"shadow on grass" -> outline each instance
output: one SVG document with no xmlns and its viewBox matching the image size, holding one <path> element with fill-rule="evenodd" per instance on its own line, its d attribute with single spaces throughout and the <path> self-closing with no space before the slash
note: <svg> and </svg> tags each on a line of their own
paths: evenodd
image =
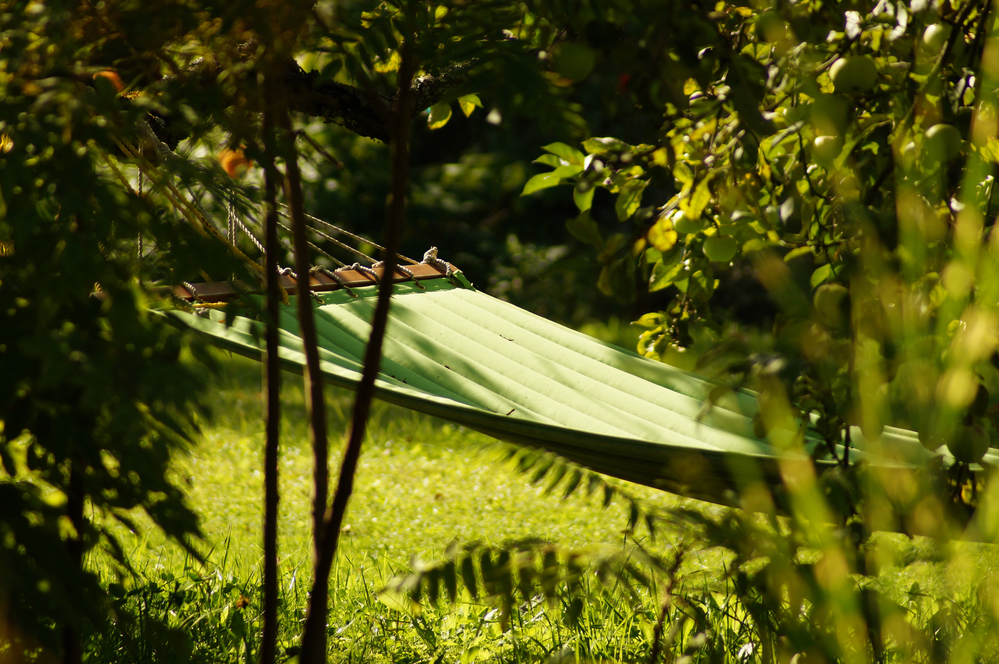
<svg viewBox="0 0 999 664">
<path fill-rule="evenodd" d="M 247 436 L 264 435 L 263 364 L 222 350 L 216 350 L 220 371 L 210 379 L 206 405 L 211 413 L 211 428 L 228 429 Z M 369 417 L 367 445 L 405 444 L 417 441 L 424 447 L 453 443 L 458 433 L 463 441 L 474 439 L 476 443 L 490 443 L 492 439 L 480 434 L 469 432 L 449 422 L 397 406 L 375 400 Z M 309 437 L 302 376 L 296 373 L 281 371 L 281 445 L 302 446 L 308 444 Z M 336 446 L 339 438 L 346 436 L 355 397 L 354 391 L 327 385 L 325 389 L 328 429 L 332 445 Z"/>
</svg>

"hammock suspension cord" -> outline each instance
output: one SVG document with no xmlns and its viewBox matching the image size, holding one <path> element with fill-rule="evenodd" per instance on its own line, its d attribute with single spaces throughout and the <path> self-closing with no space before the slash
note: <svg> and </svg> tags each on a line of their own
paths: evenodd
<svg viewBox="0 0 999 664">
<path fill-rule="evenodd" d="M 246 235 L 262 257 L 266 254 L 266 249 L 247 223 L 259 228 L 261 224 L 250 215 L 245 224 L 237 210 L 238 187 L 232 185 L 226 203 L 227 218 L 225 235 L 218 231 L 198 198 L 189 186 L 182 185 L 189 197 L 185 197 L 169 180 L 154 177 L 155 166 L 144 157 L 144 146 L 136 146 L 123 139 L 116 139 L 116 143 L 123 153 L 136 161 L 138 166 L 137 193 L 142 196 L 147 174 L 152 185 L 164 195 L 170 204 L 188 220 L 197 231 L 222 241 L 232 253 L 261 275 L 263 270 L 259 262 L 250 258 L 237 245 L 238 230 Z M 347 265 L 310 239 L 307 245 L 337 266 L 332 270 L 316 263 L 309 271 L 311 275 L 323 274 L 333 279 L 352 297 L 358 296 L 338 273 L 342 270 L 353 270 L 378 283 L 381 277 L 374 269 L 384 264 L 371 256 L 333 236 L 340 235 L 384 252 L 385 247 L 306 212 L 305 218 L 313 224 L 307 224 L 307 230 L 338 247 L 363 259 L 367 265 L 357 262 Z M 397 258 L 411 265 L 430 265 L 451 279 L 457 271 L 449 263 L 437 258 L 437 247 L 431 247 L 420 262 L 397 252 Z M 162 163 L 174 158 L 182 158 L 161 141 L 145 120 L 137 123 L 141 134 L 153 147 Z M 217 304 L 204 302 L 192 283 L 186 281 L 181 284 L 192 294 L 195 307 L 217 308 Z M 421 290 L 426 290 L 411 269 L 398 263 L 395 271 Z M 135 191 L 119 169 L 110 160 L 105 159 L 110 169 L 129 190 Z M 140 258 L 145 257 L 141 230 L 137 235 L 137 253 Z M 279 215 L 290 220 L 288 205 L 280 204 Z M 285 239 L 281 244 L 286 251 L 292 251 Z M 290 233 L 290 226 L 278 221 L 282 228 Z M 282 275 L 293 274 L 289 268 L 283 268 Z M 333 235 L 320 229 L 320 225 L 331 231 Z"/>
</svg>

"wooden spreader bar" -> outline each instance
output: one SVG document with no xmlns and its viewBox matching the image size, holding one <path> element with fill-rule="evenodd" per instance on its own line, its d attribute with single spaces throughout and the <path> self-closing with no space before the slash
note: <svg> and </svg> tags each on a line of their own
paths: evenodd
<svg viewBox="0 0 999 664">
<path fill-rule="evenodd" d="M 245 281 L 233 281 L 200 283 L 174 286 L 172 292 L 175 297 L 189 301 L 222 302 L 242 294 L 263 291 L 263 284 L 255 288 Z M 310 274 L 310 290 L 317 292 L 331 291 L 340 289 L 345 285 L 350 288 L 374 285 L 380 282 L 384 274 L 383 267 L 374 267 L 374 271 L 378 276 L 377 280 L 367 273 L 347 268 L 335 271 L 340 281 L 322 272 Z M 420 263 L 406 266 L 416 280 L 439 278 L 447 274 L 433 265 Z M 289 276 L 281 276 L 280 283 L 289 294 L 298 294 L 297 281 Z M 393 283 L 397 283 L 411 280 L 409 276 L 397 270 L 392 279 Z"/>
</svg>

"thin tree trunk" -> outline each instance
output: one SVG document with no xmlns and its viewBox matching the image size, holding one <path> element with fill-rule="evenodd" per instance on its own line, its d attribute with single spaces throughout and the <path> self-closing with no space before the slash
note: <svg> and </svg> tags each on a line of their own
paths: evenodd
<svg viewBox="0 0 999 664">
<path fill-rule="evenodd" d="M 274 108 L 270 97 L 265 105 L 263 127 L 265 150 L 265 265 L 267 294 L 266 307 L 266 348 L 265 371 L 266 407 L 266 437 L 264 466 L 265 486 L 265 508 L 263 530 L 264 546 L 263 589 L 263 631 L 260 664 L 274 664 L 276 660 L 278 594 L 277 563 L 277 521 L 279 501 L 278 478 L 279 427 L 280 419 L 280 370 L 278 360 L 278 327 L 280 294 L 277 256 L 278 250 L 276 194 L 279 175 L 275 166 L 274 121 Z"/>
<path fill-rule="evenodd" d="M 288 142 L 285 151 L 286 186 L 285 195 L 290 213 L 294 245 L 298 291 L 296 295 L 299 329 L 306 356 L 304 379 L 306 409 L 309 418 L 314 461 L 313 484 L 313 518 L 314 570 L 319 567 L 324 529 L 324 518 L 328 496 L 329 471 L 328 464 L 328 445 L 322 375 L 320 371 L 317 339 L 312 300 L 309 289 L 310 263 L 300 175 L 284 89 L 276 86 L 267 92 L 276 99 L 275 127 L 284 134 L 279 139 Z M 320 589 L 313 587 L 309 602 L 323 619 L 322 640 L 322 652 L 325 652 L 325 618 L 328 606 L 328 593 L 325 585 Z"/>
<path fill-rule="evenodd" d="M 410 44 L 404 43 L 401 50 L 401 62 L 398 74 L 399 86 L 391 147 L 391 191 L 388 203 L 383 272 L 369 340 L 365 351 L 364 366 L 352 415 L 350 434 L 341 463 L 338 481 L 332 502 L 325 514 L 322 540 L 304 630 L 300 661 L 304 664 L 321 664 L 325 662 L 326 644 L 326 602 L 317 602 L 317 597 L 327 597 L 329 576 L 337 549 L 340 530 L 351 493 L 374 391 L 374 385 L 379 369 L 384 335 L 387 325 L 392 289 L 392 278 L 396 269 L 399 239 L 404 218 L 406 193 L 408 182 L 408 150 L 412 76 L 416 69 Z"/>
<path fill-rule="evenodd" d="M 78 569 L 82 567 L 84 547 L 84 532 L 85 528 L 84 507 L 85 498 L 84 493 L 82 469 L 81 465 L 75 458 L 70 461 L 70 473 L 67 491 L 67 515 L 77 533 L 75 537 L 67 539 L 65 543 L 70 560 L 73 566 Z M 79 632 L 72 626 L 68 624 L 63 627 L 62 633 L 63 659 L 64 664 L 82 664 L 82 650 Z"/>
</svg>

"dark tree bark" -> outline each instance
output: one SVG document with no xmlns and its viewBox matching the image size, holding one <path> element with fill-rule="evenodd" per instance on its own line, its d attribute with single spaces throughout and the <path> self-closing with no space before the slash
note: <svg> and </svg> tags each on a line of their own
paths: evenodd
<svg viewBox="0 0 999 664">
<path fill-rule="evenodd" d="M 76 458 L 70 461 L 70 473 L 67 491 L 67 515 L 76 532 L 75 536 L 66 540 L 66 548 L 72 565 L 78 569 L 82 568 L 84 549 L 84 532 L 86 525 L 84 513 L 85 494 L 82 465 Z M 67 624 L 62 629 L 63 660 L 64 664 L 82 664 L 82 649 L 80 635 L 77 629 L 71 625 Z"/>
<path fill-rule="evenodd" d="M 315 573 L 302 642 L 301 663 L 306 664 L 321 664 L 325 661 L 326 601 L 316 601 L 321 596 L 326 598 L 330 572 L 337 548 L 344 515 L 353 489 L 353 484 L 374 391 L 374 385 L 379 369 L 385 330 L 387 326 L 392 290 L 391 275 L 395 272 L 400 233 L 404 218 L 406 193 L 408 181 L 408 146 L 412 104 L 411 81 L 415 66 L 410 46 L 403 44 L 399 75 L 399 87 L 393 125 L 393 138 L 391 142 L 391 163 L 392 185 L 388 204 L 383 277 L 381 281 L 369 341 L 365 349 L 364 366 L 352 414 L 350 434 L 341 463 L 338 481 L 332 502 L 325 515 L 324 534 Z"/>
<path fill-rule="evenodd" d="M 317 569 L 320 565 L 329 478 L 328 456 L 329 456 L 322 374 L 320 368 L 313 305 L 309 287 L 310 263 L 300 173 L 298 167 L 286 97 L 280 82 L 270 89 L 275 98 L 275 125 L 281 134 L 278 138 L 284 145 L 286 175 L 285 182 L 285 196 L 291 217 L 298 291 L 296 296 L 299 330 L 306 357 L 304 380 L 306 408 L 309 419 L 314 464 L 313 479 L 313 516 L 314 564 Z M 328 595 L 325 584 L 320 590 L 314 587 L 310 597 L 310 607 L 315 606 L 318 615 L 322 616 L 321 652 L 325 653 L 325 620 L 328 604 Z"/>
<path fill-rule="evenodd" d="M 399 94 L 390 95 L 333 81 L 317 83 L 317 73 L 304 71 L 294 60 L 289 59 L 278 67 L 279 73 L 268 79 L 263 90 L 254 90 L 251 83 L 247 101 L 251 109 L 256 99 L 268 99 L 282 89 L 288 110 L 323 119 L 327 122 L 338 124 L 362 136 L 389 143 Z M 470 78 L 475 62 L 457 64 L 438 75 L 427 75 L 412 81 L 407 114 L 410 119 L 414 118 L 422 111 L 452 94 Z M 159 118 L 150 125 L 159 138 L 172 149 L 189 133 L 189 128 L 185 123 L 173 121 L 169 118 Z M 198 76 L 200 85 L 213 86 L 221 70 L 203 64 L 193 76 Z"/>
<path fill-rule="evenodd" d="M 336 123 L 360 135 L 387 143 L 391 140 L 399 93 L 393 97 L 335 82 L 327 82 L 315 85 L 316 75 L 305 71 L 292 61 L 286 68 L 285 78 L 288 92 L 288 102 L 290 110 Z M 410 100 L 406 113 L 409 119 L 415 118 L 420 112 L 438 102 L 469 79 L 471 64 L 457 64 L 446 72 L 433 76 L 425 76 L 413 81 L 409 92 Z"/>
<path fill-rule="evenodd" d="M 273 664 L 276 660 L 278 594 L 277 563 L 277 521 L 279 501 L 278 484 L 278 467 L 280 408 L 280 369 L 278 361 L 278 342 L 280 294 L 277 256 L 280 248 L 278 244 L 276 194 L 279 175 L 275 166 L 274 103 L 268 99 L 264 112 L 263 125 L 265 148 L 265 264 L 267 295 L 266 308 L 266 348 L 265 371 L 266 409 L 266 437 L 264 466 L 265 486 L 263 595 L 263 630 L 260 660 L 262 664 Z"/>
</svg>

